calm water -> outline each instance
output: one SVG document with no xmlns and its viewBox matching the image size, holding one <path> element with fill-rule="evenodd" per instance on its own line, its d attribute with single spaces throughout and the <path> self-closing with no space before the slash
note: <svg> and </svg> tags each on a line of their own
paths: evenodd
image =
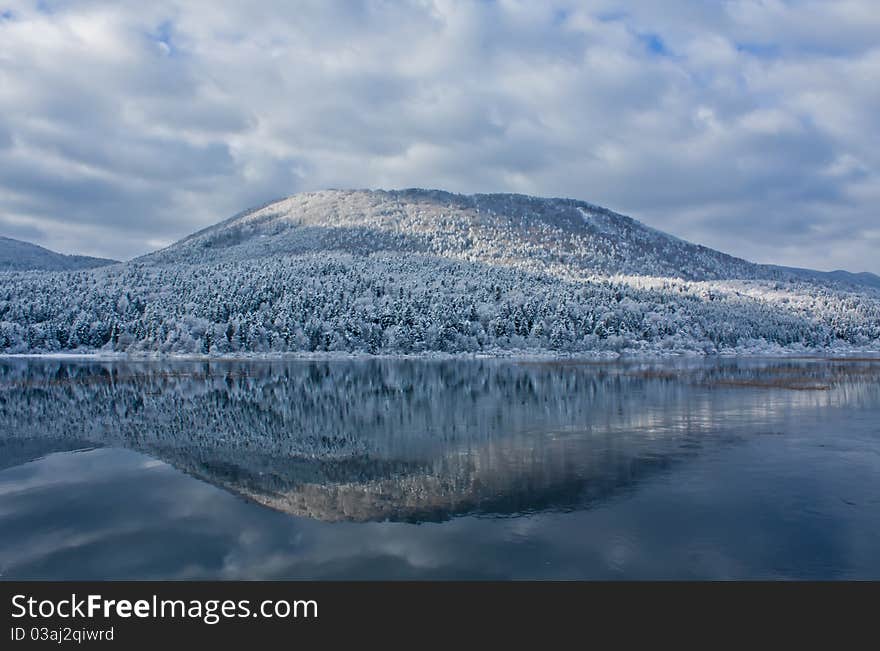
<svg viewBox="0 0 880 651">
<path fill-rule="evenodd" d="M 4 578 L 421 578 L 622 578 L 880 578 L 880 363 L 869 361 L 769 360 L 608 364 L 381 361 L 333 362 L 111 363 L 0 361 L 0 575 Z"/>
</svg>

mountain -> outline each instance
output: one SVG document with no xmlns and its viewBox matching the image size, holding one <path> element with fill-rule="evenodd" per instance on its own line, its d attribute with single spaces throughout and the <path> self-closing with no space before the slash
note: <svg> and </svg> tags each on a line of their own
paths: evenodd
<svg viewBox="0 0 880 651">
<path fill-rule="evenodd" d="M 75 255 L 64 255 L 30 243 L 0 236 L 0 271 L 18 271 L 33 270 L 56 271 L 67 271 L 98 267 L 116 263 L 117 261 L 107 259 Z"/>
<path fill-rule="evenodd" d="M 774 267 L 785 273 L 790 274 L 802 279 L 811 280 L 826 280 L 856 287 L 867 287 L 880 289 L 880 276 L 867 272 L 854 273 L 842 270 L 837 270 L 826 272 L 812 270 L 799 268 L 785 267 Z"/>
<path fill-rule="evenodd" d="M 0 351 L 14 352 L 62 350 L 221 354 L 264 352 L 328 352 L 376 354 L 507 353 L 684 352 L 700 353 L 880 349 L 880 292 L 869 274 L 827 273 L 756 264 L 654 230 L 630 218 L 581 201 L 502 194 L 463 196 L 435 190 L 331 191 L 300 194 L 245 212 L 196 233 L 167 248 L 120 265 L 68 274 L 8 274 L 0 288 Z"/>
<path fill-rule="evenodd" d="M 700 280 L 741 279 L 800 280 L 835 282 L 846 285 L 880 287 L 880 278 L 866 273 L 824 272 L 753 263 L 678 238 L 646 226 L 637 220 L 582 201 L 511 194 L 460 195 L 436 190 L 409 189 L 398 191 L 328 191 L 299 194 L 252 209 L 198 232 L 161 251 L 141 258 L 146 262 L 200 262 L 255 258 L 283 254 L 304 254 L 317 251 L 341 251 L 361 255 L 385 251 L 399 253 L 424 254 L 571 276 L 623 274 Z"/>
<path fill-rule="evenodd" d="M 696 279 L 755 276 L 754 264 L 692 244 L 647 227 L 637 221 L 584 202 L 506 194 L 463 196 L 440 191 L 414 189 L 399 191 L 329 191 L 299 194 L 249 211 L 201 231 L 146 259 L 165 263 L 246 259 L 281 254 L 301 254 L 324 250 L 363 255 L 381 251 L 427 255 L 542 271 L 553 270 L 569 274 L 636 274 Z"/>
</svg>

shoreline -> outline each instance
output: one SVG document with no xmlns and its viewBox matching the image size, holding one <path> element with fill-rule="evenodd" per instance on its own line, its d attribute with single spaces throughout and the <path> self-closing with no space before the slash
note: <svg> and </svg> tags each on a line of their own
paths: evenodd
<svg viewBox="0 0 880 651">
<path fill-rule="evenodd" d="M 601 351 L 573 353 L 513 351 L 497 351 L 474 353 L 448 353 L 440 352 L 371 354 L 367 353 L 325 352 L 232 353 L 216 355 L 185 353 L 128 353 L 104 352 L 0 353 L 0 360 L 45 360 L 131 363 L 140 362 L 201 362 L 361 361 L 379 360 L 442 361 L 478 361 L 545 362 L 590 362 L 657 361 L 679 359 L 693 360 L 724 359 L 789 359 L 843 361 L 880 361 L 880 349 L 836 348 L 808 350 L 768 350 L 745 349 L 706 353 L 698 351 L 635 351 L 629 352 Z"/>
</svg>

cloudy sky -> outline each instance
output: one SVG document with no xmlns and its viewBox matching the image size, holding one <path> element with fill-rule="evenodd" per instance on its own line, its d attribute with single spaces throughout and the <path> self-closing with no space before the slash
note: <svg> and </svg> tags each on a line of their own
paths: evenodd
<svg viewBox="0 0 880 651">
<path fill-rule="evenodd" d="M 773 0 L 626 2 L 436 1 L 392 2 L 269 1 L 31 2 L 0 0 L 0 234 L 28 240 L 62 251 L 127 258 L 144 253 L 255 204 L 303 190 L 337 187 L 435 187 L 464 192 L 509 191 L 584 199 L 625 213 L 676 235 L 758 261 L 880 272 L 880 14 L 874 0 Z"/>
</svg>

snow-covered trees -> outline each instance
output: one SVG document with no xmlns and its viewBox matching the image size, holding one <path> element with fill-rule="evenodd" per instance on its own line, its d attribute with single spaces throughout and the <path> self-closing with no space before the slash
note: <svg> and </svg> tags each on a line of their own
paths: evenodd
<svg viewBox="0 0 880 651">
<path fill-rule="evenodd" d="M 0 275 L 0 350 L 6 352 L 78 350 L 146 351 L 219 354 L 242 352 L 327 351 L 375 353 L 470 352 L 506 350 L 561 351 L 676 349 L 713 352 L 764 339 L 769 344 L 820 347 L 842 342 L 860 347 L 880 341 L 880 302 L 869 296 L 802 283 L 776 290 L 766 281 L 726 281 L 702 282 L 622 276 L 576 280 L 508 268 L 446 260 L 431 256 L 380 254 L 368 256 L 328 253 L 195 265 L 149 265 L 134 263 L 113 269 L 66 273 L 11 273 Z"/>
<path fill-rule="evenodd" d="M 763 267 L 665 235 L 626 217 L 581 202 L 510 195 L 463 196 L 433 191 L 414 190 L 395 192 L 327 192 L 299 195 L 244 214 L 195 234 L 166 249 L 122 265 L 76 272 L 0 272 L 0 352 L 83 350 L 211 354 L 246 352 L 327 351 L 370 353 L 487 352 L 504 350 L 578 352 L 601 350 L 687 350 L 706 352 L 767 346 L 880 346 L 880 293 L 874 288 L 809 272 Z"/>
</svg>

